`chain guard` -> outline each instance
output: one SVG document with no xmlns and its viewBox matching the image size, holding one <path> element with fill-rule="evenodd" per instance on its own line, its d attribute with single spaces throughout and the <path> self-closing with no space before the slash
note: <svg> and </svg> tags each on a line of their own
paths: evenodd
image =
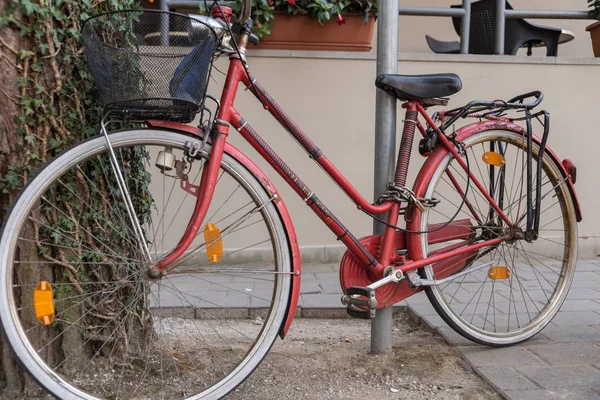
<svg viewBox="0 0 600 400">
<path fill-rule="evenodd" d="M 340 283 L 344 294 L 349 287 L 363 287 L 367 286 L 373 282 L 368 276 L 366 266 L 351 252 L 348 249 L 343 256 L 340 265 Z M 378 309 L 392 305 L 410 296 L 419 292 L 422 288 L 411 288 L 407 280 L 394 284 L 388 284 L 376 289 L 376 297 L 378 304 Z M 367 250 L 377 258 L 381 250 L 381 242 L 382 234 L 363 237 L 359 241 Z M 402 232 L 396 232 L 396 238 L 395 249 L 405 249 L 405 234 Z"/>
<path fill-rule="evenodd" d="M 339 273 L 341 286 L 344 294 L 349 287 L 364 287 L 374 282 L 369 278 L 366 266 L 351 252 L 347 250 L 341 259 Z M 430 244 L 437 244 L 452 241 L 473 239 L 475 233 L 470 219 L 465 219 L 452 222 L 441 229 L 435 230 L 442 224 L 432 225 L 427 228 L 435 232 L 428 233 L 428 240 Z M 388 284 L 376 289 L 377 309 L 390 306 L 421 291 L 422 288 L 411 288 L 407 279 L 395 284 Z M 474 250 L 441 261 L 433 265 L 434 274 L 436 279 L 441 279 L 463 270 L 471 264 L 478 252 Z M 378 259 L 381 249 L 382 234 L 363 237 L 358 241 L 372 254 Z M 406 249 L 406 233 L 397 230 L 394 248 L 398 250 Z"/>
</svg>

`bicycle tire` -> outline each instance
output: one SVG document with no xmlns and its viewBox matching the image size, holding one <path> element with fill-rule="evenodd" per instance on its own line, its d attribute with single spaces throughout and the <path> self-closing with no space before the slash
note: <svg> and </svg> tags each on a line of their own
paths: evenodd
<svg viewBox="0 0 600 400">
<path fill-rule="evenodd" d="M 445 322 L 457 332 L 468 339 L 481 344 L 498 347 L 512 345 L 528 339 L 540 332 L 555 316 L 566 297 L 572 281 L 577 259 L 577 228 L 574 205 L 560 168 L 547 152 L 543 156 L 542 189 L 543 195 L 539 238 L 530 243 L 523 240 L 507 242 L 453 259 L 461 271 L 492 261 L 490 268 L 483 268 L 443 285 L 426 287 L 426 293 L 432 305 Z M 472 135 L 464 140 L 471 170 L 493 195 L 497 203 L 502 196 L 505 214 L 523 228 L 525 224 L 525 168 L 526 139 L 523 134 L 501 130 L 491 130 Z M 467 175 L 462 169 L 451 164 L 454 159 L 450 152 L 437 167 L 427 186 L 425 198 L 435 197 L 449 204 L 460 204 L 461 197 L 446 171 L 450 171 L 464 193 L 466 186 L 465 175 L 458 179 L 455 174 Z M 496 218 L 490 219 L 481 218 L 489 213 L 489 205 L 472 182 L 467 196 L 473 208 L 473 213 L 465 204 L 458 218 L 471 217 L 474 235 L 490 239 L 506 233 L 508 229 Z M 493 167 L 483 161 L 483 154 L 493 150 L 497 153 L 503 153 L 505 164 L 501 167 Z M 425 230 L 428 224 L 432 224 L 436 214 L 449 214 L 436 208 L 425 211 L 421 220 L 421 229 Z M 435 279 L 434 266 L 428 265 L 420 270 L 420 274 L 427 279 Z M 431 250 L 424 235 L 421 241 L 424 257 Z M 539 145 L 534 143 L 532 150 L 535 172 Z M 474 213 L 478 213 L 484 224 L 477 223 Z M 480 307 L 481 298 L 490 303 Z M 508 277 L 499 275 L 508 273 Z"/>
<path fill-rule="evenodd" d="M 38 268 L 22 266 L 27 264 L 16 254 L 42 206 L 49 201 L 44 194 L 63 185 L 74 171 L 87 171 L 82 165 L 105 160 L 107 148 L 105 137 L 99 136 L 72 147 L 36 173 L 18 197 L 5 221 L 0 236 L 0 273 L 5 282 L 0 287 L 0 317 L 7 342 L 20 362 L 43 388 L 58 398 L 96 399 L 102 397 L 220 399 L 244 381 L 260 363 L 275 341 L 287 309 L 291 278 L 291 259 L 285 228 L 269 195 L 251 173 L 229 155 L 224 153 L 217 187 L 236 187 L 228 198 L 215 196 L 223 201 L 209 210 L 218 226 L 217 216 L 225 206 L 237 209 L 233 195 L 245 195 L 250 200 L 248 208 L 225 217 L 239 219 L 238 215 L 253 209 L 258 217 L 233 228 L 227 239 L 239 245 L 229 252 L 226 247 L 224 257 L 236 253 L 228 263 L 212 270 L 195 258 L 177 275 L 168 275 L 151 284 L 146 275 L 135 270 L 110 288 L 113 292 L 101 290 L 104 300 L 126 287 L 127 299 L 136 299 L 128 303 L 117 301 L 126 314 L 135 314 L 139 301 L 146 301 L 150 328 L 145 330 L 151 339 L 134 337 L 130 344 L 111 337 L 100 343 L 89 332 L 73 331 L 71 327 L 81 325 L 92 313 L 85 309 L 76 321 L 68 321 L 69 313 L 58 309 L 60 301 L 74 302 L 74 296 L 58 297 L 72 283 L 61 281 L 58 276 L 44 277 L 53 286 L 54 322 L 42 328 L 48 332 L 43 347 L 28 330 L 39 330 L 30 313 L 38 311 L 36 300 L 29 304 L 23 302 L 41 281 L 39 275 L 46 264 L 35 262 Z M 172 148 L 183 161 L 186 144 L 199 139 L 180 132 L 152 129 L 118 131 L 109 135 L 113 147 L 120 155 L 120 167 L 127 166 L 124 174 L 130 186 L 136 177 L 144 176 L 126 156 L 129 147 L 143 150 L 144 165 L 153 168 L 148 158 L 151 145 L 159 149 Z M 244 240 L 254 243 L 259 232 L 266 235 L 270 248 L 253 246 L 259 260 L 257 265 L 238 260 Z M 98 229 L 109 230 L 112 223 L 120 230 L 126 221 L 118 202 L 97 198 L 92 200 L 107 204 L 115 219 L 101 218 Z M 104 255 L 120 259 L 140 253 L 128 239 L 133 228 L 116 240 L 126 251 L 113 254 L 107 245 Z M 241 307 L 235 298 L 230 302 L 226 295 L 216 301 L 210 285 L 231 289 L 230 294 L 245 298 L 247 306 Z M 86 307 L 95 299 L 91 286 L 112 282 L 99 280 L 85 287 L 82 301 L 77 300 L 74 309 Z M 70 369 L 67 362 L 81 349 L 93 355 L 92 362 L 86 358 L 83 370 L 76 364 Z M 198 286 L 185 284 L 200 276 L 209 282 L 204 297 L 200 297 Z M 81 194 L 80 204 L 71 200 L 72 208 L 91 209 L 91 199 Z M 69 352 L 66 330 L 82 338 L 71 342 L 82 346 Z M 49 341 L 63 344 L 49 357 L 44 350 Z M 211 150 L 208 144 L 195 160 L 206 159 Z M 23 283 L 26 267 L 38 273 Z M 87 262 L 98 270 L 107 261 Z M 156 231 L 151 245 L 159 253 Z M 166 204 L 159 222 L 165 228 Z M 110 301 L 96 301 L 90 310 Z M 99 382 L 90 377 L 95 373 L 103 379 Z M 147 266 L 140 260 L 135 268 Z M 159 388 L 155 382 L 159 376 L 162 382 Z M 147 233 L 151 224 L 146 222 L 144 228 Z M 105 185 L 111 181 L 105 173 Z M 55 359 L 61 351 L 63 360 Z M 163 185 L 168 176 L 162 173 Z M 137 354 L 130 348 L 140 347 Z M 117 190 L 103 192 L 112 195 Z M 95 345 L 91 353 L 87 346 Z M 196 198 L 185 201 L 193 204 Z M 176 214 L 182 209 L 183 199 Z M 229 275 L 235 268 L 236 276 Z M 247 277 L 254 274 L 261 278 Z"/>
</svg>

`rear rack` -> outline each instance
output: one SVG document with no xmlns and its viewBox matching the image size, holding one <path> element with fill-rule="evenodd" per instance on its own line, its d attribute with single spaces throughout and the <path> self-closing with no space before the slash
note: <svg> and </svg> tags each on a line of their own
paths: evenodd
<svg viewBox="0 0 600 400">
<path fill-rule="evenodd" d="M 514 97 L 507 101 L 500 100 L 490 101 L 472 101 L 462 107 L 450 110 L 445 110 L 435 114 L 433 119 L 442 122 L 439 130 L 443 133 L 455 123 L 459 118 L 475 118 L 510 122 L 525 121 L 526 127 L 527 155 L 527 205 L 526 228 L 524 235 L 525 240 L 530 241 L 536 240 L 538 236 L 541 202 L 542 198 L 541 189 L 541 177 L 543 161 L 550 125 L 550 115 L 548 111 L 544 110 L 532 112 L 543 100 L 543 93 L 539 91 L 533 91 Z M 543 128 L 543 134 L 540 141 L 540 147 L 537 159 L 535 194 L 535 201 L 533 201 L 533 179 L 532 146 L 533 140 L 532 121 L 535 118 Z M 523 116 L 514 117 L 506 115 L 508 111 L 523 112 Z M 494 169 L 499 167 L 490 166 L 490 176 L 495 173 Z M 498 205 L 502 208 L 502 199 Z"/>
</svg>

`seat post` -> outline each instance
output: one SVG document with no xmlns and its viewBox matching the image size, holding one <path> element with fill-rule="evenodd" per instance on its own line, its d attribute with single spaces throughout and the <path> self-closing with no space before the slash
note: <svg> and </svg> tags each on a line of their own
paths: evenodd
<svg viewBox="0 0 600 400">
<path fill-rule="evenodd" d="M 394 182 L 396 186 L 403 187 L 406 185 L 406 181 L 412 149 L 415 130 L 417 123 L 418 114 L 415 102 L 407 102 L 401 106 L 406 109 L 403 130 L 397 161 Z"/>
</svg>

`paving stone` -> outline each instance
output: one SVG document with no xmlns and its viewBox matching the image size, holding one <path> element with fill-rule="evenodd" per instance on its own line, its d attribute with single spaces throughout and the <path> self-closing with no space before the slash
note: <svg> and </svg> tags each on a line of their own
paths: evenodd
<svg viewBox="0 0 600 400">
<path fill-rule="evenodd" d="M 576 268 L 576 275 L 580 272 L 585 272 L 589 271 L 596 272 L 600 272 L 600 265 L 596 264 L 592 261 L 584 260 L 578 260 L 578 262 Z"/>
<path fill-rule="evenodd" d="M 598 272 L 594 271 L 576 271 L 575 275 L 574 276 L 574 282 L 577 281 L 600 281 L 600 267 Z"/>
<path fill-rule="evenodd" d="M 324 272 L 320 273 L 315 273 L 317 280 L 322 281 L 334 279 L 336 279 L 338 275 L 334 272 Z"/>
<path fill-rule="evenodd" d="M 255 281 L 253 286 L 253 290 L 272 290 L 274 286 L 274 285 L 273 281 L 265 281 L 261 280 L 259 281 Z M 303 281 L 302 285 L 304 283 Z"/>
<path fill-rule="evenodd" d="M 585 299 L 586 300 L 581 300 L 567 299 L 561 307 L 560 311 L 600 311 L 600 303 L 591 300 Z"/>
<path fill-rule="evenodd" d="M 406 302 L 410 305 L 419 303 L 422 304 L 431 304 L 425 292 L 420 292 L 406 299 Z"/>
<path fill-rule="evenodd" d="M 553 322 L 559 325 L 600 325 L 600 314 L 595 312 L 585 311 L 564 311 L 566 312 L 559 311 L 557 315 L 554 317 Z"/>
<path fill-rule="evenodd" d="M 339 294 L 339 296 L 343 295 L 339 280 L 338 278 L 334 279 L 329 279 L 321 281 L 319 281 L 319 285 L 322 289 L 322 293 L 331 294 Z"/>
<path fill-rule="evenodd" d="M 539 389 L 537 390 L 508 390 L 504 392 L 507 397 L 512 400 L 595 400 L 600 399 L 600 395 L 592 390 L 584 390 L 574 389 L 570 390 L 566 389 L 560 390 L 549 390 Z"/>
<path fill-rule="evenodd" d="M 450 343 L 454 344 L 467 360 L 474 366 L 475 370 L 502 392 L 507 398 L 520 400 L 555 399 L 600 399 L 600 258 L 589 260 L 581 260 L 568 299 L 552 322 L 539 334 L 518 346 L 495 349 L 477 345 L 464 338 L 447 326 L 430 305 L 424 293 L 405 299 L 411 318 L 426 327 L 431 326 Z M 511 321 L 515 320 L 514 307 L 516 303 L 520 322 L 528 320 L 525 305 L 510 297 L 509 287 L 496 286 L 495 293 L 499 294 L 495 301 L 496 325 L 506 325 L 508 317 L 508 300 L 512 300 Z M 535 274 L 530 271 L 524 271 L 520 275 L 524 287 L 540 309 L 546 302 L 546 297 Z M 481 290 L 481 281 L 473 274 L 461 290 L 461 295 L 455 298 L 456 304 L 467 304 L 470 296 L 478 290 L 489 296 L 491 288 L 487 285 Z M 475 317 L 482 323 L 486 313 L 480 309 Z M 552 268 L 556 266 L 554 261 L 543 261 Z M 527 297 L 528 307 L 534 305 Z"/>
<path fill-rule="evenodd" d="M 243 283 L 239 282 L 235 283 L 233 282 L 229 283 L 229 282 L 224 283 L 218 282 L 220 283 L 211 283 L 208 289 L 209 292 L 218 291 L 233 291 L 244 292 L 248 289 L 254 289 L 254 282 L 248 281 Z M 202 292 L 194 289 L 189 291 L 191 292 L 189 293 Z"/>
<path fill-rule="evenodd" d="M 202 277 L 198 277 L 197 275 L 192 276 L 188 275 L 182 275 L 181 279 L 188 279 L 193 278 L 190 280 L 200 280 L 206 282 L 233 282 L 235 277 L 234 275 L 224 274 L 214 274 L 202 274 Z"/>
<path fill-rule="evenodd" d="M 302 270 L 308 272 L 315 274 L 313 273 L 322 273 L 326 274 L 331 273 L 337 273 L 338 269 L 336 264 L 306 264 L 302 266 Z"/>
<path fill-rule="evenodd" d="M 306 281 L 311 281 L 315 280 L 316 281 L 317 279 L 314 273 L 307 272 L 303 270 L 302 271 L 301 280 L 303 285 Z M 600 299 L 600 292 L 598 292 L 599 296 Z"/>
<path fill-rule="evenodd" d="M 578 325 L 559 325 L 551 323 L 544 328 L 541 334 L 553 342 L 561 343 L 574 342 L 592 342 L 600 340 L 600 330 L 592 326 Z M 599 329 L 600 325 L 598 325 Z"/>
<path fill-rule="evenodd" d="M 417 303 L 415 304 L 409 304 L 409 307 L 417 314 L 421 316 L 428 315 L 438 315 L 438 314 L 430 303 Z"/>
<path fill-rule="evenodd" d="M 539 386 L 534 383 L 521 373 L 510 367 L 501 367 L 491 366 L 489 367 L 478 367 L 477 372 L 498 389 L 504 391 L 504 390 L 519 389 L 539 389 Z"/>
<path fill-rule="evenodd" d="M 485 366 L 507 367 L 526 366 L 542 366 L 546 365 L 543 361 L 534 354 L 530 352 L 525 348 L 521 347 L 513 347 L 495 348 L 480 346 L 458 346 L 457 349 L 464 357 L 476 367 Z"/>
<path fill-rule="evenodd" d="M 253 290 L 252 292 L 248 292 L 247 295 L 249 298 L 251 308 L 255 308 L 268 307 L 272 304 L 272 300 L 273 290 Z"/>
<path fill-rule="evenodd" d="M 593 288 L 577 288 L 577 290 L 570 290 L 568 294 L 567 299 L 589 299 L 596 300 L 600 299 L 600 291 Z"/>
<path fill-rule="evenodd" d="M 304 281 L 304 279 L 301 283 L 300 288 L 300 294 L 311 293 L 313 294 L 322 293 L 322 290 L 320 286 L 319 287 L 319 282 L 316 280 Z"/>
<path fill-rule="evenodd" d="M 446 341 L 452 345 L 457 346 L 479 346 L 478 344 L 464 337 L 449 327 L 437 327 L 437 331 Z"/>
<path fill-rule="evenodd" d="M 558 368 L 554 366 L 546 366 L 542 367 L 526 366 L 515 368 L 544 389 L 558 389 L 575 388 L 579 389 L 583 388 L 600 389 L 600 370 L 586 365 L 578 366 L 562 366 Z"/>
<path fill-rule="evenodd" d="M 589 280 L 574 280 L 571 285 L 571 290 L 575 289 L 584 288 L 597 288 L 599 283 L 598 279 L 591 279 Z M 577 273 L 575 273 L 575 276 L 577 276 Z"/>
<path fill-rule="evenodd" d="M 248 308 L 250 305 L 250 300 L 249 296 L 243 293 L 231 292 L 227 292 L 224 298 L 219 301 L 219 306 L 227 308 L 229 307 L 236 308 Z"/>
<path fill-rule="evenodd" d="M 583 365 L 600 364 L 600 348 L 593 343 L 581 342 L 579 343 L 555 343 L 547 345 L 526 345 L 527 349 L 532 352 L 551 365 Z"/>
<path fill-rule="evenodd" d="M 341 302 L 341 296 L 337 294 L 302 294 L 301 297 L 303 301 L 303 307 L 308 308 L 345 308 Z"/>
</svg>

